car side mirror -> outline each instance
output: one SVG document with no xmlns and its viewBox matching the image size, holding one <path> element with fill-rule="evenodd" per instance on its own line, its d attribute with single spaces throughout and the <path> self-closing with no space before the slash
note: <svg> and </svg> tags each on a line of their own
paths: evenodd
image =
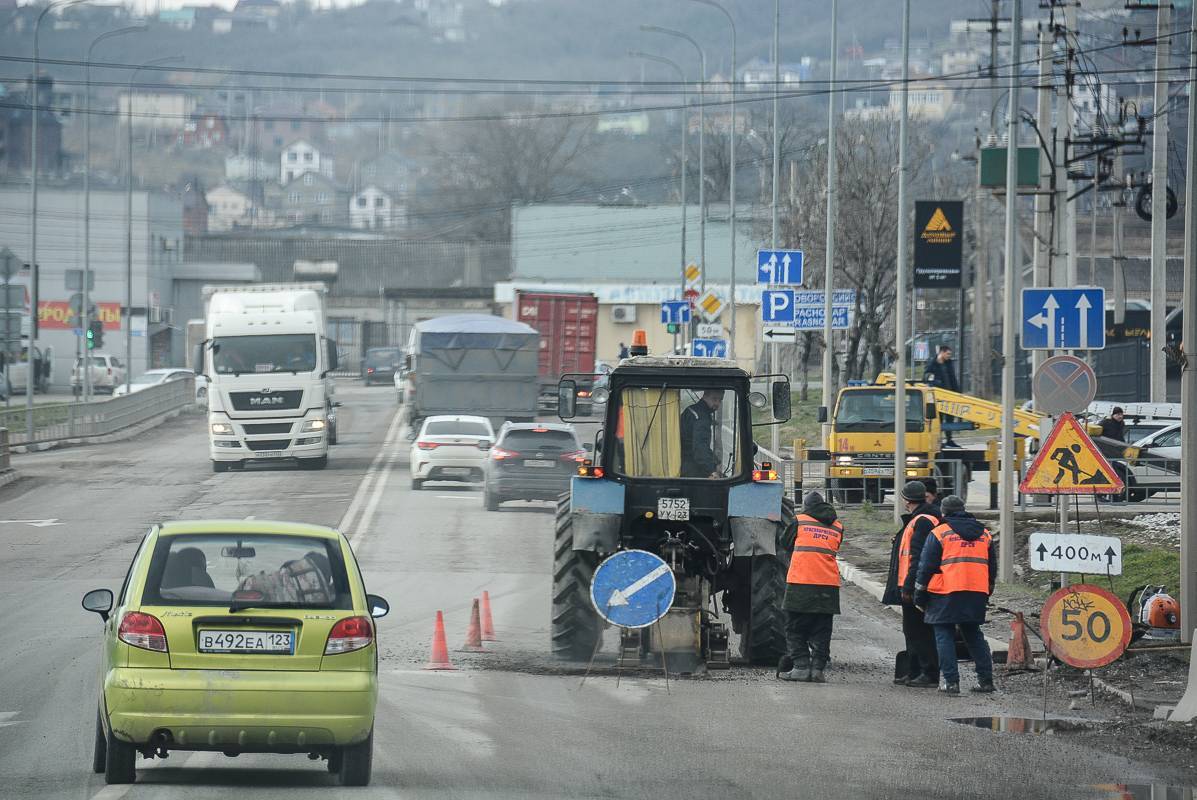
<svg viewBox="0 0 1197 800">
<path fill-rule="evenodd" d="M 792 414 L 790 384 L 788 380 L 779 380 L 773 382 L 771 387 L 772 391 L 773 416 L 777 422 L 785 422 L 789 420 Z"/>
<path fill-rule="evenodd" d="M 925 406 L 925 418 L 929 420 L 935 419 L 937 416 L 937 408 L 935 402 L 928 402 Z"/>
<path fill-rule="evenodd" d="M 825 406 L 819 406 L 817 413 L 817 423 L 828 423 L 828 408 Z"/>
<path fill-rule="evenodd" d="M 367 594 L 366 598 L 371 617 L 376 619 L 386 617 L 390 610 L 389 602 L 377 595 L 371 594 Z"/>
<path fill-rule="evenodd" d="M 577 405 L 577 383 L 573 380 L 561 380 L 558 386 L 558 416 L 563 420 L 573 419 L 576 415 Z"/>
<path fill-rule="evenodd" d="M 114 596 L 111 590 L 107 589 L 95 589 L 85 594 L 82 600 L 82 607 L 86 610 L 99 614 L 103 621 L 107 621 L 113 606 Z"/>
<path fill-rule="evenodd" d="M 336 342 L 330 339 L 325 339 L 327 356 L 327 369 L 331 371 L 337 369 L 339 364 Z"/>
</svg>

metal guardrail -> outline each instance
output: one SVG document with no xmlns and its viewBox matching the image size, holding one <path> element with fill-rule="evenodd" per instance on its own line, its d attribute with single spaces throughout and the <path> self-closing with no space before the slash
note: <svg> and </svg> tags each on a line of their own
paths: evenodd
<svg viewBox="0 0 1197 800">
<path fill-rule="evenodd" d="M 190 376 L 133 393 L 100 401 L 82 403 L 40 404 L 33 407 L 33 437 L 29 437 L 26 410 L 23 406 L 0 412 L 0 428 L 7 429 L 8 445 L 32 444 L 108 435 L 195 404 L 194 381 Z"/>
</svg>

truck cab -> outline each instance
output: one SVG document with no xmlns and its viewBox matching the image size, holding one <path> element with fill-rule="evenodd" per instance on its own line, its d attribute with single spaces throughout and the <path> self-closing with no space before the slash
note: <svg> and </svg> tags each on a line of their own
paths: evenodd
<svg viewBox="0 0 1197 800">
<path fill-rule="evenodd" d="M 208 379 L 209 451 L 215 473 L 254 461 L 297 460 L 302 468 L 319 469 L 326 466 L 334 404 L 331 371 L 337 367 L 336 344 L 324 336 L 323 285 L 282 284 L 223 288 L 205 287 L 208 303 L 205 337 L 195 356 L 196 371 Z"/>
</svg>

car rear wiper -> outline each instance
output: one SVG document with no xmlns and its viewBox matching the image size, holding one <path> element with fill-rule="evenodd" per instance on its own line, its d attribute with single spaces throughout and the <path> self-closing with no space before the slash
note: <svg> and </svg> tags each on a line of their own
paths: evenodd
<svg viewBox="0 0 1197 800">
<path fill-rule="evenodd" d="M 229 612 L 235 612 L 254 608 L 273 609 L 294 609 L 309 608 L 312 607 L 306 604 L 288 601 L 289 602 L 269 602 L 249 600 L 234 602 L 229 607 Z"/>
</svg>

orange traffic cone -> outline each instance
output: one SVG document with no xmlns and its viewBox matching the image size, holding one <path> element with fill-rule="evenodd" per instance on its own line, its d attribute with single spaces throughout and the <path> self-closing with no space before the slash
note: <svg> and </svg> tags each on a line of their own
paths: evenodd
<svg viewBox="0 0 1197 800">
<path fill-rule="evenodd" d="M 482 594 L 480 607 L 481 613 L 481 640 L 484 642 L 492 642 L 499 641 L 495 634 L 489 592 L 484 590 Z"/>
<path fill-rule="evenodd" d="M 474 597 L 472 608 L 470 622 L 465 643 L 461 649 L 467 652 L 486 652 L 482 645 L 479 600 Z"/>
<path fill-rule="evenodd" d="M 454 670 L 455 668 L 449 660 L 448 650 L 442 611 L 437 610 L 430 660 L 425 669 L 430 670 Z"/>
<path fill-rule="evenodd" d="M 1030 669 L 1032 665 L 1030 645 L 1026 630 L 1024 615 L 1020 612 L 1016 612 L 1011 623 L 1011 631 L 1006 664 L 1006 671 Z"/>
</svg>

